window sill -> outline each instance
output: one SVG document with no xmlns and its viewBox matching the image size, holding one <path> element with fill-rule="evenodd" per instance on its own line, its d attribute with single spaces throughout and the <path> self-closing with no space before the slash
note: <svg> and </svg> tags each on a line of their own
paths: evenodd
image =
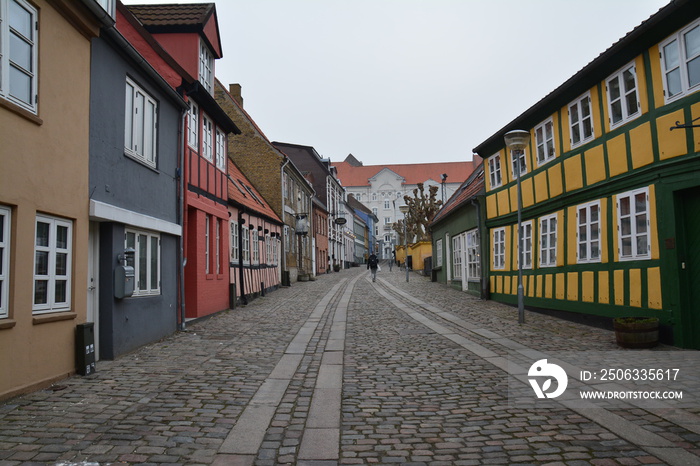
<svg viewBox="0 0 700 466">
<path fill-rule="evenodd" d="M 76 319 L 78 314 L 74 312 L 57 312 L 48 314 L 33 316 L 33 324 L 37 325 L 54 322 Z"/>
<path fill-rule="evenodd" d="M 9 329 L 10 329 L 16 326 L 16 321 L 12 319 L 1 319 L 0 322 L 0 330 Z"/>
<path fill-rule="evenodd" d="M 38 125 L 43 125 L 43 120 L 33 113 L 3 98 L 0 98 L 0 107 L 2 107 L 17 114 L 22 117 Z"/>
<path fill-rule="evenodd" d="M 214 274 L 206 274 L 205 276 L 206 280 L 214 280 L 215 276 Z"/>
<path fill-rule="evenodd" d="M 148 163 L 143 159 L 138 156 L 131 153 L 127 150 L 124 151 L 124 156 L 152 171 L 159 174 L 160 173 L 156 166 L 151 165 Z"/>
</svg>

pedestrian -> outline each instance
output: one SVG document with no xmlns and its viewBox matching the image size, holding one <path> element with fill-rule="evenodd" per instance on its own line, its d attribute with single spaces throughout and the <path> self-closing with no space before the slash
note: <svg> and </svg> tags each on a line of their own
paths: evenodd
<svg viewBox="0 0 700 466">
<path fill-rule="evenodd" d="M 393 264 L 395 260 L 395 251 L 392 251 L 391 256 L 389 260 L 389 269 L 391 273 L 393 265 Z"/>
<path fill-rule="evenodd" d="M 376 275 L 378 268 L 378 261 L 377 256 L 373 253 L 368 257 L 367 268 L 370 270 L 371 274 L 373 283 L 374 282 L 376 281 Z"/>
</svg>

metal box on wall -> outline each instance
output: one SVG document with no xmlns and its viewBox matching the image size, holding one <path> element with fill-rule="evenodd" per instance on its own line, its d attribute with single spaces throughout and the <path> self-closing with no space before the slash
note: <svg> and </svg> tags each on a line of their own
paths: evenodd
<svg viewBox="0 0 700 466">
<path fill-rule="evenodd" d="M 76 328 L 76 370 L 78 374 L 86 376 L 96 372 L 94 327 L 94 323 L 88 322 L 89 323 L 78 324 Z"/>
</svg>

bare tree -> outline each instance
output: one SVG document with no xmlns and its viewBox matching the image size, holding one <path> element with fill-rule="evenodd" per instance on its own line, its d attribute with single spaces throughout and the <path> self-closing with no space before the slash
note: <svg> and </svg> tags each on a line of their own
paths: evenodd
<svg viewBox="0 0 700 466">
<path fill-rule="evenodd" d="M 435 199 L 439 188 L 436 186 L 430 186 L 427 194 L 425 191 L 423 183 L 418 183 L 416 188 L 413 191 L 413 197 L 408 196 L 404 196 L 404 200 L 409 209 L 406 215 L 407 232 L 409 240 L 424 241 L 431 241 L 431 236 L 428 227 L 429 224 L 442 206 L 442 201 Z M 393 228 L 397 233 L 400 239 L 402 245 L 404 232 L 403 220 L 399 220 L 393 224 Z"/>
</svg>

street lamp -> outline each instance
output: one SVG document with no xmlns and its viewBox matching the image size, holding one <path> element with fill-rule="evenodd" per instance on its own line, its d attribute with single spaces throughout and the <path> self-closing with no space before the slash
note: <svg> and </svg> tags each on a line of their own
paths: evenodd
<svg viewBox="0 0 700 466">
<path fill-rule="evenodd" d="M 407 239 L 407 214 L 409 210 L 409 205 L 403 205 L 398 208 L 404 215 L 404 236 L 405 258 L 405 262 L 404 264 L 406 272 L 406 282 L 409 282 L 408 258 Z"/>
<path fill-rule="evenodd" d="M 528 145 L 530 138 L 530 132 L 523 130 L 513 130 L 504 135 L 505 144 L 511 152 L 511 158 L 517 151 L 517 165 L 513 164 L 515 173 L 517 167 L 517 173 L 513 174 L 517 177 L 517 209 L 518 253 L 518 285 L 517 289 L 518 311 L 518 323 L 522 325 L 525 321 L 524 310 L 524 292 L 522 280 L 523 253 L 522 222 L 522 204 L 521 181 L 521 176 L 523 168 L 521 164 L 520 152 L 524 151 Z"/>
</svg>

